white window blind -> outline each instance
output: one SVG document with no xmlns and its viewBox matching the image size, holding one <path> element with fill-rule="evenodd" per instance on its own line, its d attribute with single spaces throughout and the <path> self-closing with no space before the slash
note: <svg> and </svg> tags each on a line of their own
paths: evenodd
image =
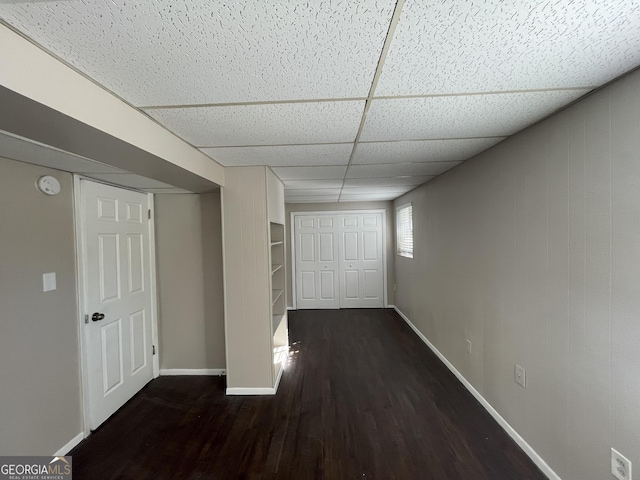
<svg viewBox="0 0 640 480">
<path fill-rule="evenodd" d="M 412 208 L 412 204 L 408 204 L 400 207 L 396 211 L 396 236 L 397 254 L 404 257 L 413 258 L 413 229 Z"/>
</svg>

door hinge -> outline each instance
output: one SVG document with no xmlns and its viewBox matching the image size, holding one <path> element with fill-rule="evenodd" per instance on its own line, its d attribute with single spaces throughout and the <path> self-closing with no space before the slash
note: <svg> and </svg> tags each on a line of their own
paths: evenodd
<svg viewBox="0 0 640 480">
<path fill-rule="evenodd" d="M 152 354 L 155 355 L 156 353 L 156 348 L 154 344 L 152 347 Z"/>
<path fill-rule="evenodd" d="M 152 210 L 148 209 L 148 219 L 151 219 L 151 211 Z"/>
</svg>

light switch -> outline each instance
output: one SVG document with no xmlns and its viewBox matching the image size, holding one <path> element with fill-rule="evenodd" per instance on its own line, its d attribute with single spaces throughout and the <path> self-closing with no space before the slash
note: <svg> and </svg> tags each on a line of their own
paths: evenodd
<svg viewBox="0 0 640 480">
<path fill-rule="evenodd" d="M 43 274 L 43 291 L 45 292 L 52 291 L 57 289 L 56 274 L 55 272 L 50 272 L 52 273 L 47 273 Z"/>
</svg>

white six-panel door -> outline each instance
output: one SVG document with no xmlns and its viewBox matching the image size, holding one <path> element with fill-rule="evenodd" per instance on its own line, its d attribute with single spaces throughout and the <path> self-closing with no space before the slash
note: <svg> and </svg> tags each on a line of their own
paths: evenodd
<svg viewBox="0 0 640 480">
<path fill-rule="evenodd" d="M 89 181 L 81 180 L 83 204 L 85 305 L 89 319 L 84 325 L 87 350 L 90 419 L 91 429 L 95 429 L 153 378 L 151 306 L 148 203 L 147 195 Z"/>
<path fill-rule="evenodd" d="M 337 256 L 338 244 L 338 238 L 336 232 L 337 223 L 335 217 L 328 215 L 306 216 L 295 217 L 295 251 L 297 306 L 302 309 L 323 309 L 340 308 L 340 303 L 338 284 L 338 260 Z"/>
<path fill-rule="evenodd" d="M 300 309 L 345 308 L 380 308 L 384 306 L 384 282 L 382 213 L 354 213 L 352 214 L 306 214 L 294 215 L 294 231 L 296 306 Z"/>
<path fill-rule="evenodd" d="M 340 242 L 339 249 L 340 259 L 339 263 L 340 279 L 340 308 L 380 308 L 384 307 L 383 290 L 382 230 L 382 214 L 363 214 L 339 215 L 339 234 Z"/>
</svg>

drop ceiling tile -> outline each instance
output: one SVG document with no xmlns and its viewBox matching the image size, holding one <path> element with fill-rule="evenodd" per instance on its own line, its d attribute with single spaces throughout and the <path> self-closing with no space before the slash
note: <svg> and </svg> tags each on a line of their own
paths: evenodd
<svg viewBox="0 0 640 480">
<path fill-rule="evenodd" d="M 594 86 L 602 85 L 640 64 L 640 5 L 637 0 L 584 0 L 578 1 L 556 0 L 533 2 L 486 0 L 479 2 L 406 0 L 375 93 L 379 96 L 412 95 Z"/>
<path fill-rule="evenodd" d="M 344 194 L 341 195 L 339 200 L 342 202 L 357 201 L 377 201 L 392 200 L 402 195 L 403 194 L 398 193 L 396 194 L 364 194 L 360 195 Z"/>
<path fill-rule="evenodd" d="M 261 100 L 367 97 L 395 5 L 393 0 L 374 0 L 354 2 L 310 2 L 306 0 L 288 0 L 257 2 L 219 2 L 196 0 L 159 0 L 139 2 L 92 0 L 52 2 L 18 0 L 0 2 L 0 17 L 75 67 L 135 105 L 170 105 L 196 103 L 232 103 Z"/>
<path fill-rule="evenodd" d="M 430 175 L 428 176 L 438 175 L 460 164 L 462 162 L 428 162 L 426 163 L 392 164 L 358 165 L 350 165 L 345 178 L 397 177 L 402 176 L 419 176 Z"/>
<path fill-rule="evenodd" d="M 325 179 L 334 180 L 343 178 L 347 168 L 346 166 L 322 166 L 318 167 L 277 167 L 273 168 L 274 173 L 283 181 L 290 180 L 314 180 Z M 287 186 L 289 185 L 285 182 Z"/>
<path fill-rule="evenodd" d="M 415 186 L 379 186 L 375 187 L 346 187 L 342 188 L 341 193 L 343 195 L 355 195 L 378 194 L 395 194 L 400 195 L 405 193 L 415 188 Z"/>
<path fill-rule="evenodd" d="M 354 179 L 345 179 L 344 184 L 345 187 L 366 187 L 389 186 L 417 186 L 435 177 L 433 176 L 421 176 L 419 177 L 407 177 L 385 178 L 376 178 Z"/>
<path fill-rule="evenodd" d="M 127 173 L 123 174 L 86 174 L 91 178 L 111 183 L 120 186 L 139 189 L 149 189 L 170 188 L 174 188 L 170 185 L 153 179 L 134 174 Z"/>
<path fill-rule="evenodd" d="M 361 101 L 337 101 L 333 102 L 318 102 L 207 107 L 159 109 L 146 110 L 148 114 L 193 145 L 201 147 L 274 145 L 293 144 L 353 142 L 357 134 L 365 102 Z"/>
<path fill-rule="evenodd" d="M 271 146 L 247 147 L 233 147 L 205 148 L 201 150 L 213 159 L 225 166 L 238 166 L 259 165 L 282 166 L 347 165 L 353 148 L 353 144 L 345 144 L 303 145 Z"/>
<path fill-rule="evenodd" d="M 392 140 L 431 139 L 508 136 L 545 117 L 561 107 L 583 95 L 587 91 L 560 91 L 515 93 L 391 99 L 377 99 L 372 102 L 360 140 Z"/>
<path fill-rule="evenodd" d="M 299 189 L 313 189 L 338 188 L 338 189 L 342 187 L 342 177 L 338 179 L 327 179 L 305 180 L 282 180 L 286 188 Z"/>
<path fill-rule="evenodd" d="M 9 134 L 4 132 L 0 132 L 0 156 L 18 161 L 74 173 L 125 173 L 124 171 L 117 168 L 102 164 L 68 152 L 20 137 Z"/>
<path fill-rule="evenodd" d="M 329 195 L 327 196 L 339 195 L 341 190 L 340 188 L 328 189 L 289 189 L 285 187 L 284 192 L 285 196 L 314 196 Z"/>
<path fill-rule="evenodd" d="M 488 138 L 466 139 L 386 142 L 359 143 L 351 164 L 401 163 L 444 161 L 458 161 L 467 159 L 495 145 L 506 137 L 492 137 Z"/>
<path fill-rule="evenodd" d="M 339 197 L 337 195 L 333 196 L 319 196 L 289 197 L 285 197 L 285 203 L 330 203 L 337 202 Z"/>
</svg>

